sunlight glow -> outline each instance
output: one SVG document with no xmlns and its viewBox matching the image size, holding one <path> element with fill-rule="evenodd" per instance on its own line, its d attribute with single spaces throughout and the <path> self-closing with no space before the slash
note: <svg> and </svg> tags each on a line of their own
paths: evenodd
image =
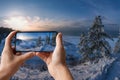
<svg viewBox="0 0 120 80">
<path fill-rule="evenodd" d="M 29 16 L 12 16 L 5 18 L 3 21 L 4 25 L 7 27 L 11 28 L 15 30 L 26 31 L 31 31 L 46 30 L 50 30 L 50 29 L 55 27 L 59 25 L 60 26 L 64 25 L 63 24 L 63 22 L 56 22 L 52 20 L 46 19 L 42 19 L 38 16 L 31 17 Z"/>
<path fill-rule="evenodd" d="M 11 27 L 14 27 L 14 29 L 25 29 L 25 25 L 26 27 L 28 25 L 28 21 L 23 17 L 19 16 L 14 16 L 9 18 L 3 21 L 5 22 L 5 23 Z"/>
<path fill-rule="evenodd" d="M 24 40 L 32 39 L 34 37 L 27 36 L 20 34 L 18 36 L 17 34 L 17 39 Z"/>
</svg>

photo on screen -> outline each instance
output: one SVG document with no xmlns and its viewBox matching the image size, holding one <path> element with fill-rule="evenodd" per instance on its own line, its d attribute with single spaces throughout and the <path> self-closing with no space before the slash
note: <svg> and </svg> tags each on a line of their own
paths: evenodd
<svg viewBox="0 0 120 80">
<path fill-rule="evenodd" d="M 56 37 L 57 33 L 55 32 L 20 32 L 16 34 L 16 51 L 37 51 L 44 52 L 42 51 L 46 52 L 53 51 L 55 47 L 56 41 Z"/>
</svg>

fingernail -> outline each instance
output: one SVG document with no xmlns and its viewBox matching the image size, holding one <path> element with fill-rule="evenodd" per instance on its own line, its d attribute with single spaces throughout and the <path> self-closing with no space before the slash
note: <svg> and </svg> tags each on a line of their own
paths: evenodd
<svg viewBox="0 0 120 80">
<path fill-rule="evenodd" d="M 60 37 L 62 38 L 62 33 L 60 31 L 59 36 Z"/>
</svg>

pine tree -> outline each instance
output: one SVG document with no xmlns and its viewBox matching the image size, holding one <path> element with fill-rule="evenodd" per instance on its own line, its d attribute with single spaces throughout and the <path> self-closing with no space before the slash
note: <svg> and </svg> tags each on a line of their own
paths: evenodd
<svg viewBox="0 0 120 80">
<path fill-rule="evenodd" d="M 117 42 L 116 41 L 115 46 L 113 52 L 116 53 L 120 53 L 120 28 L 119 30 L 119 34 Z"/>
<path fill-rule="evenodd" d="M 52 36 L 52 46 L 55 46 L 56 40 L 56 33 L 53 33 Z"/>
<path fill-rule="evenodd" d="M 46 44 L 50 44 L 50 37 L 48 36 L 46 36 Z"/>
<path fill-rule="evenodd" d="M 37 46 L 41 46 L 42 42 L 41 40 L 41 36 L 39 36 L 37 40 Z"/>
<path fill-rule="evenodd" d="M 111 52 L 111 48 L 107 40 L 105 39 L 107 38 L 112 39 L 104 30 L 104 25 L 102 24 L 102 20 L 100 16 L 97 16 L 95 19 L 95 20 L 92 27 L 91 26 L 88 32 L 88 35 L 84 35 L 82 34 L 80 41 L 79 48 L 80 46 L 80 52 L 82 53 L 83 57 L 83 58 L 89 60 L 87 59 L 93 60 L 97 58 L 99 58 L 105 56 L 109 56 Z"/>
<path fill-rule="evenodd" d="M 4 39 L 6 36 L 7 38 L 7 35 L 13 30 L 10 28 L 0 27 L 0 44 L 3 38 Z"/>
<path fill-rule="evenodd" d="M 80 36 L 80 42 L 78 46 L 80 48 L 79 53 L 82 53 L 83 58 L 87 60 L 89 60 L 89 55 L 91 51 L 89 51 L 90 49 L 88 46 L 88 42 L 89 44 L 88 40 L 88 36 L 85 35 L 85 33 L 82 33 Z"/>
<path fill-rule="evenodd" d="M 116 53 L 120 53 L 120 37 L 115 44 L 115 46 L 113 52 Z"/>
</svg>

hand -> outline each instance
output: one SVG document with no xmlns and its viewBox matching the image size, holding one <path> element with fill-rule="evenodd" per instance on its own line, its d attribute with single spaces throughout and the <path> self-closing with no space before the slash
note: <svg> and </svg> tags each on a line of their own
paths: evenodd
<svg viewBox="0 0 120 80">
<path fill-rule="evenodd" d="M 23 54 L 23 55 L 19 52 L 16 53 L 14 49 L 11 45 L 11 42 L 12 38 L 16 33 L 16 31 L 14 31 L 10 33 L 7 37 L 5 41 L 5 45 L 2 53 L 1 56 L 0 71 L 0 80 L 8 80 L 19 68 L 23 63 L 24 61 L 34 56 L 35 56 L 35 52 L 30 52 Z"/>
<path fill-rule="evenodd" d="M 56 38 L 56 46 L 54 52 L 38 52 L 35 54 L 39 57 L 47 64 L 49 72 L 55 79 L 56 80 L 73 80 L 72 76 L 67 66 L 65 60 L 67 59 L 65 57 L 66 55 L 62 41 L 62 34 L 60 33 L 59 32 Z"/>
</svg>

